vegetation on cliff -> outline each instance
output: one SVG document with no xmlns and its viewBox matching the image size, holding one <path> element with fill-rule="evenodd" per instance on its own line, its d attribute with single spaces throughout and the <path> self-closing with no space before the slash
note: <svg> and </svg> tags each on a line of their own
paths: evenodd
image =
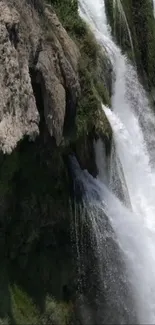
<svg viewBox="0 0 155 325">
<path fill-rule="evenodd" d="M 106 6 L 107 12 L 112 29 L 112 31 L 118 43 L 121 47 L 128 55 L 130 59 L 135 60 L 137 65 L 140 76 L 147 82 L 150 88 L 154 87 L 155 79 L 154 60 L 155 62 L 155 20 L 153 14 L 153 1 L 141 0 L 134 0 L 130 1 L 128 0 L 120 1 L 106 0 Z M 134 54 L 132 48 L 131 41 L 132 39 Z"/>
<path fill-rule="evenodd" d="M 105 54 L 101 51 L 88 27 L 81 19 L 78 14 L 77 1 L 48 1 L 48 5 L 41 1 L 31 0 L 23 1 L 7 0 L 2 3 L 5 9 L 5 14 L 1 20 L 4 29 L 6 29 L 6 20 L 10 18 L 11 24 L 6 32 L 8 45 L 15 57 L 15 61 L 19 68 L 17 93 L 24 82 L 24 95 L 29 98 L 29 90 L 26 86 L 31 84 L 31 96 L 33 94 L 33 111 L 39 110 L 40 120 L 35 121 L 39 127 L 39 134 L 33 142 L 29 142 L 27 132 L 22 140 L 25 130 L 18 132 L 19 138 L 15 140 L 16 149 L 9 155 L 0 154 L 0 208 L 1 214 L 0 223 L 1 229 L 0 244 L 1 258 L 3 265 L 0 277 L 0 301 L 4 301 L 0 306 L 1 324 L 42 324 L 67 325 L 72 323 L 76 286 L 76 272 L 72 257 L 71 239 L 70 232 L 71 221 L 70 217 L 71 213 L 70 185 L 66 166 L 64 162 L 69 153 L 75 152 L 83 168 L 87 168 L 92 174 L 96 174 L 95 162 L 92 156 L 94 137 L 103 136 L 110 144 L 111 130 L 100 104 L 101 99 L 105 104 L 109 105 L 110 101 L 109 63 Z M 10 89 L 10 96 L 15 96 L 15 89 L 10 85 L 5 85 L 6 77 L 3 84 Z M 21 73 L 26 65 L 26 83 Z M 13 20 L 14 10 L 18 12 L 17 21 Z M 64 30 L 56 16 L 54 9 L 66 30 Z M 17 45 L 12 40 L 13 33 L 13 40 L 17 38 Z M 15 69 L 11 66 L 12 75 Z M 7 146 L 12 139 L 8 138 Z M 19 110 L 21 104 L 19 99 Z M 28 117 L 32 116 L 26 112 Z"/>
<path fill-rule="evenodd" d="M 2 29 L 0 58 L 4 73 L 1 74 L 3 88 L 1 106 L 0 143 L 2 151 L 9 152 L 15 148 L 11 155 L 0 154 L 0 225 L 1 229 L 0 244 L 1 259 L 3 266 L 0 273 L 0 324 L 20 324 L 61 325 L 75 324 L 74 313 L 77 286 L 76 271 L 76 266 L 73 259 L 72 244 L 70 229 L 72 220 L 72 194 L 70 190 L 70 183 L 65 162 L 69 154 L 73 152 L 77 156 L 82 168 L 87 168 L 91 174 L 96 175 L 96 167 L 93 152 L 93 140 L 100 136 L 104 139 L 106 144 L 110 147 L 111 135 L 111 129 L 104 113 L 101 108 L 101 100 L 106 105 L 110 106 L 111 89 L 111 67 L 106 55 L 97 43 L 88 27 L 78 15 L 78 0 L 3 0 L 0 4 L 1 8 L 0 12 Z M 155 54 L 155 30 L 151 0 L 125 0 L 121 3 L 127 19 L 126 21 L 116 2 L 115 10 L 113 10 L 113 0 L 106 0 L 107 10 L 113 33 L 121 46 L 131 59 L 136 58 L 137 65 L 141 74 L 146 75 L 151 87 L 155 81 L 155 72 L 153 65 Z M 132 36 L 135 57 L 131 49 L 131 42 L 128 25 Z M 6 64 L 7 50 L 9 54 L 9 64 Z M 30 142 L 28 136 L 34 140 L 34 134 L 38 135 L 34 141 Z M 9 124 L 10 129 L 1 127 Z"/>
<path fill-rule="evenodd" d="M 63 0 L 48 0 L 53 6 L 67 32 L 68 32 L 77 45 L 80 51 L 79 70 L 81 93 L 78 101 L 76 122 L 77 128 L 77 136 L 81 135 L 81 133 L 87 134 L 93 130 L 100 134 L 104 134 L 105 136 L 110 137 L 111 133 L 110 127 L 107 119 L 103 112 L 101 114 L 101 99 L 105 105 L 110 105 L 110 87 L 108 84 L 108 74 L 110 70 L 110 64 L 106 55 L 97 43 L 92 33 L 86 24 L 81 18 L 78 13 L 78 0 L 71 1 L 69 0 L 61 1 Z M 99 123 L 102 119 L 103 123 Z"/>
</svg>

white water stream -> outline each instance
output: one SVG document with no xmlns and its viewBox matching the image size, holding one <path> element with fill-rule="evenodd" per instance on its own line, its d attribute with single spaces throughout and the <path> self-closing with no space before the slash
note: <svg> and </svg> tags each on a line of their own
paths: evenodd
<svg viewBox="0 0 155 325">
<path fill-rule="evenodd" d="M 81 15 L 90 26 L 98 41 L 106 50 L 111 61 L 114 73 L 112 104 L 112 109 L 102 106 L 113 130 L 115 147 L 115 153 L 120 162 L 123 173 L 123 177 L 119 175 L 123 184 L 127 184 L 123 188 L 124 196 L 128 197 L 131 207 L 127 209 L 112 192 L 108 189 L 107 180 L 104 174 L 106 170 L 101 151 L 101 143 L 97 143 L 96 150 L 96 157 L 101 183 L 98 180 L 88 181 L 87 191 L 91 193 L 92 205 L 92 211 L 97 200 L 93 200 L 91 186 L 95 187 L 100 199 L 100 207 L 108 217 L 112 227 L 114 230 L 126 264 L 129 282 L 132 288 L 133 299 L 135 306 L 139 324 L 155 324 L 155 175 L 154 171 L 155 159 L 155 118 L 152 113 L 145 91 L 139 82 L 136 72 L 125 56 L 122 55 L 121 50 L 117 47 L 112 38 L 107 22 L 103 0 L 80 0 L 79 3 Z M 97 221 L 94 215 L 94 224 L 101 221 Z"/>
</svg>

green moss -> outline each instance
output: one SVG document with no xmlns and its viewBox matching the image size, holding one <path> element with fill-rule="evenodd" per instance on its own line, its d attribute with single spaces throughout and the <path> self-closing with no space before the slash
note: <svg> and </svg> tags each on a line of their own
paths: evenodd
<svg viewBox="0 0 155 325">
<path fill-rule="evenodd" d="M 12 319 L 6 318 L 2 319 L 1 321 L 3 325 L 12 323 L 16 325 L 46 325 L 50 324 L 59 325 L 66 325 L 70 324 L 72 318 L 73 310 L 72 304 L 61 301 L 55 301 L 57 300 L 50 296 L 46 296 L 46 301 L 44 310 L 41 314 L 27 293 L 22 290 L 19 286 L 13 285 L 10 288 L 11 301 L 12 313 Z"/>
<path fill-rule="evenodd" d="M 39 318 L 40 320 L 39 314 L 36 307 L 34 305 L 32 301 L 28 295 L 15 285 L 13 285 L 10 289 L 11 293 L 12 307 L 12 314 L 14 322 L 17 325 L 39 325 Z"/>
<path fill-rule="evenodd" d="M 53 5 L 55 10 L 61 21 L 64 27 L 69 34 L 74 38 L 79 38 L 84 35 L 85 35 L 85 24 L 79 16 L 78 13 L 78 1 L 76 0 L 47 0 L 47 2 Z"/>
<path fill-rule="evenodd" d="M 102 75 L 104 74 L 103 62 L 104 60 L 104 67 L 109 64 L 106 55 L 96 41 L 92 33 L 84 21 L 80 17 L 78 13 L 78 0 L 69 0 L 61 1 L 63 0 L 54 1 L 50 0 L 49 2 L 53 5 L 63 25 L 67 31 L 76 43 L 80 51 L 81 55 L 79 62 L 79 76 L 81 91 L 77 108 L 77 115 L 76 119 L 77 131 L 76 139 L 83 134 L 87 134 L 93 130 L 98 133 L 99 129 L 103 133 L 110 136 L 111 132 L 111 128 L 104 113 L 100 114 L 101 110 L 101 100 L 105 104 L 109 106 L 110 104 L 110 98 L 109 91 L 107 87 L 106 80 L 103 81 Z M 102 115 L 102 127 L 99 119 Z"/>
<path fill-rule="evenodd" d="M 107 63 L 107 59 L 102 51 L 100 47 L 96 42 L 95 38 L 86 27 L 86 32 L 85 36 L 79 45 L 81 52 L 81 58 L 79 62 L 79 73 L 81 90 L 81 94 L 79 100 L 77 112 L 77 134 L 80 135 L 83 133 L 87 134 L 93 130 L 98 133 L 99 128 L 104 134 L 104 131 L 110 135 L 111 133 L 111 129 L 109 124 L 105 115 L 103 113 L 104 128 L 100 129 L 100 123 L 101 101 L 106 105 L 110 106 L 110 96 L 108 91 L 106 82 L 103 81 L 101 74 L 105 72 L 102 67 L 102 60 Z"/>
<path fill-rule="evenodd" d="M 79 101 L 78 107 L 77 120 L 77 132 L 79 137 L 82 133 L 87 134 L 93 130 L 98 134 L 98 133 L 102 133 L 106 135 L 110 134 L 110 127 L 107 119 L 104 113 L 101 116 L 101 97 L 100 99 L 99 94 L 100 92 L 103 102 L 105 98 L 105 102 L 106 101 L 105 97 L 104 86 L 99 89 L 99 85 L 99 81 L 98 84 L 93 82 L 95 81 L 91 77 L 91 73 L 88 68 L 86 61 L 84 59 L 83 63 L 80 63 L 80 75 L 81 93 L 81 97 Z M 101 121 L 103 122 L 101 128 Z M 98 88 L 99 90 L 97 93 Z"/>
</svg>

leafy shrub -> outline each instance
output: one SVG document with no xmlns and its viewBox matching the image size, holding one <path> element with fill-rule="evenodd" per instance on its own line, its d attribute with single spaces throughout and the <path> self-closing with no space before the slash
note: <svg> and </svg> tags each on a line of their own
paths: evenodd
<svg viewBox="0 0 155 325">
<path fill-rule="evenodd" d="M 12 306 L 13 318 L 14 320 L 16 325 L 39 325 L 39 314 L 35 306 L 29 296 L 18 287 L 14 285 L 10 288 L 11 292 Z"/>
<path fill-rule="evenodd" d="M 72 308 L 71 304 L 66 303 L 62 302 L 58 302 L 52 298 L 51 297 L 47 297 L 46 304 L 46 309 L 44 314 L 41 320 L 41 325 L 49 325 L 47 324 L 54 325 L 68 325 L 70 322 L 72 312 Z"/>
</svg>

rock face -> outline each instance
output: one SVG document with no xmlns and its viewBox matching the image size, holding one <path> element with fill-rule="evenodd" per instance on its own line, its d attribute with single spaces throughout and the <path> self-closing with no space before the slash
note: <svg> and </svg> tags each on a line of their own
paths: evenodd
<svg viewBox="0 0 155 325">
<path fill-rule="evenodd" d="M 0 148 L 5 152 L 10 153 L 16 145 L 19 140 L 26 134 L 32 137 L 38 133 L 38 127 L 39 115 L 37 110 L 30 79 L 29 73 L 28 58 L 20 52 L 21 48 L 18 49 L 18 44 L 20 41 L 18 33 L 20 22 L 20 17 L 17 11 L 9 8 L 3 1 L 0 4 L 0 73 L 0 92 L 1 96 L 0 111 Z"/>
<path fill-rule="evenodd" d="M 56 140 L 57 145 L 59 145 L 61 141 L 63 134 L 63 128 L 65 116 L 72 114 L 71 110 L 76 106 L 77 97 L 80 89 L 79 86 L 77 70 L 78 66 L 78 61 L 79 53 L 77 48 L 73 42 L 69 37 L 65 30 L 60 23 L 55 13 L 50 10 L 51 9 L 46 8 L 45 13 L 48 25 L 51 27 L 49 38 L 49 44 L 43 45 L 42 49 L 39 54 L 38 59 L 36 66 L 36 70 L 40 78 L 41 88 L 43 93 L 44 101 L 44 105 L 45 119 L 51 136 L 53 136 Z"/>
<path fill-rule="evenodd" d="M 22 139 L 24 135 L 28 135 L 32 139 L 39 133 L 39 117 L 37 97 L 39 92 L 44 93 L 42 97 L 42 104 L 39 109 L 44 111 L 44 116 L 51 136 L 54 136 L 57 144 L 61 142 L 63 131 L 65 116 L 69 112 L 72 102 L 76 103 L 79 88 L 77 70 L 77 65 L 79 53 L 75 45 L 61 25 L 54 12 L 49 8 L 44 8 L 45 21 L 47 21 L 47 26 L 43 26 L 40 15 L 23 1 L 0 1 L 0 92 L 1 96 L 0 109 L 0 149 L 5 153 L 10 153 L 16 146 L 18 141 Z M 50 36 L 49 34 L 48 27 L 50 27 Z"/>
<path fill-rule="evenodd" d="M 47 1 L 41 0 L 0 0 L 0 92 L 1 96 L 0 107 L 0 254 L 3 267 L 0 271 L 0 302 L 4 300 L 7 304 L 0 303 L 0 324 L 6 317 L 11 324 L 48 324 L 50 320 L 52 324 L 77 324 L 69 321 L 66 317 L 67 310 L 72 318 L 74 300 L 78 284 L 76 261 L 76 253 L 73 248 L 74 236 L 72 230 L 74 222 L 74 198 L 71 178 L 68 172 L 68 157 L 72 154 L 76 156 L 82 168 L 86 168 L 92 175 L 96 176 L 97 171 L 93 146 L 94 140 L 101 136 L 106 139 L 108 146 L 111 140 L 111 128 L 101 108 L 101 100 L 106 105 L 110 105 L 111 87 L 110 69 L 109 62 L 85 23 L 81 19 L 78 14 L 78 6 L 76 0 L 70 0 L 50 1 L 54 7 L 47 5 Z M 36 309 L 43 314 L 43 323 L 40 318 L 34 319 L 30 311 L 31 300 L 35 303 Z M 63 321 L 54 319 L 53 307 L 58 315 L 59 300 Z M 47 299 L 54 296 L 55 304 Z M 30 142 L 29 138 L 36 139 Z"/>
</svg>

